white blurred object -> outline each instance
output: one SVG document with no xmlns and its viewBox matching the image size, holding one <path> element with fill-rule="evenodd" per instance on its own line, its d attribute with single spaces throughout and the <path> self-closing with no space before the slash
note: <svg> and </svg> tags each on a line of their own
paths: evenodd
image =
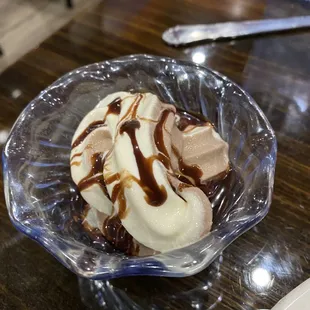
<svg viewBox="0 0 310 310">
<path fill-rule="evenodd" d="M 310 278 L 304 282 L 297 287 L 293 290 L 287 295 L 278 302 L 271 310 L 306 310 L 310 309 Z"/>
<path fill-rule="evenodd" d="M 271 19 L 236 22 L 230 22 L 211 24 L 189 25 L 178 25 L 168 29 L 163 33 L 162 38 L 168 44 L 176 46 L 188 44 L 199 41 L 206 40 L 216 40 L 226 38 L 233 38 L 263 33 L 278 32 L 278 31 L 291 30 L 306 27 L 310 27 L 310 16 L 297 16 L 299 17 L 294 17 Z"/>
</svg>

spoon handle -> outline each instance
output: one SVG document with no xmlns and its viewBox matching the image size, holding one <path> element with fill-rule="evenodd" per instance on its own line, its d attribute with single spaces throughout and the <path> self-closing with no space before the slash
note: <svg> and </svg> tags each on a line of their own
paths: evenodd
<svg viewBox="0 0 310 310">
<path fill-rule="evenodd" d="M 297 16 L 299 17 L 294 17 L 273 19 L 257 20 L 237 22 L 230 22 L 211 24 L 189 25 L 178 25 L 168 29 L 163 33 L 162 37 L 165 42 L 171 45 L 183 45 L 203 40 L 215 40 L 223 38 L 235 38 L 241 36 L 246 36 L 255 34 L 282 31 L 306 27 L 310 27 L 310 16 Z"/>
</svg>

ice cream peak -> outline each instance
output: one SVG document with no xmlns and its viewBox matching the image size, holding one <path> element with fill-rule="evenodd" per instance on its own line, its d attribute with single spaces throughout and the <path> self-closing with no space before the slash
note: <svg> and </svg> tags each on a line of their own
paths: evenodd
<svg viewBox="0 0 310 310">
<path fill-rule="evenodd" d="M 123 227 L 122 236 L 129 234 L 135 243 L 159 252 L 163 252 L 182 247 L 197 241 L 210 231 L 212 222 L 212 209 L 208 198 L 198 186 L 228 168 L 228 146 L 215 131 L 210 123 L 199 121 L 186 121 L 185 112 L 177 112 L 173 105 L 162 103 L 155 95 L 148 93 L 133 94 L 125 92 L 119 92 L 107 96 L 84 118 L 77 129 L 72 141 L 71 166 L 72 178 L 78 186 L 82 196 L 99 215 L 104 214 L 97 222 L 99 228 L 111 242 L 117 243 L 117 237 L 110 235 L 120 228 L 110 229 L 114 222 Z"/>
</svg>

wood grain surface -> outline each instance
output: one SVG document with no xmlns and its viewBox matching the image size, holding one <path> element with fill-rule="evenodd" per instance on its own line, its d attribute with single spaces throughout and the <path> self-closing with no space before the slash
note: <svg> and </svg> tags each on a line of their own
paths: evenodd
<svg viewBox="0 0 310 310">
<path fill-rule="evenodd" d="M 18 115 L 34 96 L 63 74 L 82 65 L 134 53 L 146 53 L 190 60 L 203 64 L 228 76 L 251 94 L 265 113 L 276 132 L 278 141 L 278 155 L 274 194 L 270 212 L 261 223 L 239 238 L 206 270 L 195 276 L 182 279 L 165 279 L 141 277 L 113 280 L 103 285 L 121 296 L 122 300 L 114 300 L 111 292 L 105 300 L 108 309 L 193 309 L 257 309 L 270 308 L 292 289 L 310 276 L 310 96 L 310 30 L 248 38 L 241 40 L 199 44 L 176 49 L 165 45 L 161 39 L 162 32 L 168 27 L 180 24 L 221 22 L 232 20 L 259 19 L 310 14 L 310 3 L 305 0 L 173 0 L 105 0 L 99 6 L 82 13 L 66 26 L 4 72 L 0 77 L 0 149 L 4 143 L 8 133 Z M 94 303 L 88 291 L 90 283 L 77 277 L 66 269 L 37 244 L 15 230 L 8 218 L 4 197 L 2 179 L 0 182 L 0 309 L 86 309 L 81 299 L 90 306 Z"/>
</svg>

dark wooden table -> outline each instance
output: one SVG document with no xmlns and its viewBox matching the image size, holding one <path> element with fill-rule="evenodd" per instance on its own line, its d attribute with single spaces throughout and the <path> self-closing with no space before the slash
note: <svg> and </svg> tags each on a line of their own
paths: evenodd
<svg viewBox="0 0 310 310">
<path fill-rule="evenodd" d="M 278 157 L 273 201 L 270 212 L 262 222 L 237 240 L 206 270 L 195 276 L 184 279 L 130 278 L 110 281 L 110 287 L 119 293 L 123 300 L 130 301 L 131 305 L 123 309 L 134 309 L 138 305 L 143 309 L 246 309 L 269 308 L 296 286 L 309 277 L 310 249 L 310 76 L 310 30 L 251 38 L 228 42 L 208 43 L 177 49 L 166 46 L 161 39 L 161 33 L 168 27 L 177 24 L 220 22 L 231 20 L 258 19 L 310 14 L 310 3 L 305 0 L 220 0 L 134 0 L 106 0 L 98 6 L 82 14 L 4 72 L 0 77 L 0 148 L 16 118 L 31 99 L 61 75 L 79 66 L 132 53 L 147 53 L 191 60 L 201 63 L 226 75 L 247 90 L 256 100 L 267 116 L 276 132 L 278 141 Z M 17 232 L 9 221 L 4 200 L 3 185 L 0 180 L 0 309 L 83 309 L 77 276 L 67 270 L 37 244 Z M 111 310 L 111 303 L 118 307 L 115 300 L 108 305 Z"/>
</svg>

